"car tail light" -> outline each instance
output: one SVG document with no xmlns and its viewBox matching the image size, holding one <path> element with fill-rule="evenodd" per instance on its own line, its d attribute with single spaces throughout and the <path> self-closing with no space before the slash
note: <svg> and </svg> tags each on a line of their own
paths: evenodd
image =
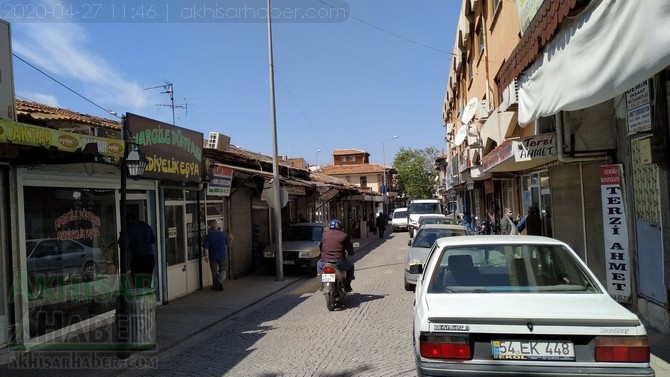
<svg viewBox="0 0 670 377">
<path fill-rule="evenodd" d="M 449 359 L 468 360 L 472 358 L 472 354 L 470 342 L 468 336 L 430 336 L 422 335 L 420 338 L 420 355 L 425 358 L 440 359 Z"/>
<path fill-rule="evenodd" d="M 336 269 L 332 266 L 326 265 L 328 266 L 324 266 L 322 272 L 328 274 L 332 274 L 336 273 Z"/>
<path fill-rule="evenodd" d="M 645 335 L 641 337 L 596 337 L 595 342 L 595 361 L 600 362 L 650 362 L 650 349 L 648 339 Z"/>
</svg>

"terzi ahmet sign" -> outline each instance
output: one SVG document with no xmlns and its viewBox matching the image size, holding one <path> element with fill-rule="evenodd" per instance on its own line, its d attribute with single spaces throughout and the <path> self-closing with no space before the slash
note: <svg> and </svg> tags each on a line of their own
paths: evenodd
<svg viewBox="0 0 670 377">
<path fill-rule="evenodd" d="M 127 123 L 134 143 L 138 144 L 147 157 L 148 163 L 144 174 L 144 178 L 150 178 L 183 182 L 199 182 L 201 178 L 202 165 L 203 133 L 186 129 L 133 114 L 127 113 Z"/>
<path fill-rule="evenodd" d="M 602 205 L 602 216 L 604 229 L 604 243 L 607 280 L 606 288 L 611 296 L 620 303 L 629 303 L 631 299 L 631 272 L 627 218 L 622 183 L 622 165 L 602 165 L 600 169 L 601 195 Z"/>
</svg>

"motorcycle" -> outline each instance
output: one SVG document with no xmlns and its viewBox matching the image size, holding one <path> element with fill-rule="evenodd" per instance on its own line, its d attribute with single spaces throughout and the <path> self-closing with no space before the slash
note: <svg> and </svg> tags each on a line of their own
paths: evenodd
<svg viewBox="0 0 670 377">
<path fill-rule="evenodd" d="M 321 289 L 324 293 L 328 311 L 334 311 L 337 307 L 344 308 L 344 301 L 347 294 L 345 289 L 346 277 L 346 271 L 341 271 L 336 264 L 329 263 L 325 263 L 321 271 L 321 279 L 322 285 Z M 361 246 L 358 242 L 354 242 L 353 245 L 354 249 L 355 249 Z"/>
<path fill-rule="evenodd" d="M 342 271 L 334 264 L 326 263 L 323 267 L 321 275 L 322 287 L 326 301 L 327 309 L 331 311 L 338 307 L 344 307 L 344 300 L 347 294 L 345 290 L 345 277 L 346 272 Z"/>
</svg>

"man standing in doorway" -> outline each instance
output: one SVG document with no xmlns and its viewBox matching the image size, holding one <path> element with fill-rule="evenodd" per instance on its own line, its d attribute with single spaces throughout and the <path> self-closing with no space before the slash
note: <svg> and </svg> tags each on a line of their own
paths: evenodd
<svg viewBox="0 0 670 377">
<path fill-rule="evenodd" d="M 153 230 L 150 225 L 143 221 L 139 220 L 137 214 L 132 212 L 127 215 L 128 224 L 127 227 L 127 234 L 131 258 L 131 273 L 132 283 L 137 287 L 144 288 L 152 286 L 152 282 L 155 265 L 154 245 L 157 241 Z"/>
<path fill-rule="evenodd" d="M 223 284 L 222 284 L 226 277 L 227 257 L 228 235 L 219 228 L 216 220 L 210 220 L 208 223 L 208 233 L 203 239 L 202 245 L 203 247 L 203 254 L 205 261 L 209 263 L 212 275 L 212 282 L 213 280 L 212 290 L 219 291 L 223 291 Z"/>
</svg>

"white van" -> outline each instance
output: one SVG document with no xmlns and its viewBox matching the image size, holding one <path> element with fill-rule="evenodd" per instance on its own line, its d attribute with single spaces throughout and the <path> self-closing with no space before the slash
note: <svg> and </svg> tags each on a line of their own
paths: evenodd
<svg viewBox="0 0 670 377">
<path fill-rule="evenodd" d="M 391 221 L 392 231 L 395 232 L 401 230 L 407 230 L 408 224 L 408 209 L 404 207 L 398 208 L 394 210 Z"/>
<path fill-rule="evenodd" d="M 426 214 L 443 214 L 443 207 L 442 203 L 440 199 L 435 198 L 433 199 L 415 199 L 410 201 L 408 208 L 408 228 L 411 236 L 411 230 L 413 226 L 416 227 L 418 223 L 419 216 Z"/>
</svg>

